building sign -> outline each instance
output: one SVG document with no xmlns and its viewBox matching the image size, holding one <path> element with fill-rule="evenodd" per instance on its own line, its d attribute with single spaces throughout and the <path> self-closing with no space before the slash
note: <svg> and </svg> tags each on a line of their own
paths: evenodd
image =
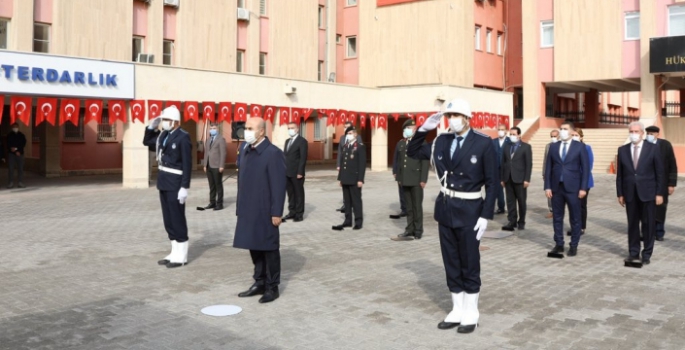
<svg viewBox="0 0 685 350">
<path fill-rule="evenodd" d="M 650 73 L 664 73 L 681 72 L 685 73 L 685 36 L 674 36 L 668 37 L 650 38 Z"/>
<path fill-rule="evenodd" d="M 133 64 L 38 54 L 0 51 L 0 94 L 9 94 L 70 97 L 116 99 L 134 99 L 135 76 Z"/>
</svg>

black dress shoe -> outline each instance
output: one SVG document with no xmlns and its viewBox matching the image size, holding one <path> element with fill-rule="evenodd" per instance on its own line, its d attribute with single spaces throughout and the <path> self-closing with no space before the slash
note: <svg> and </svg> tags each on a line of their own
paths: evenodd
<svg viewBox="0 0 685 350">
<path fill-rule="evenodd" d="M 262 285 L 253 284 L 247 291 L 242 292 L 237 295 L 240 297 L 249 297 L 257 295 L 260 295 L 265 293 L 265 287 Z"/>
<path fill-rule="evenodd" d="M 295 217 L 293 221 L 295 222 L 299 222 L 303 221 L 303 217 Z"/>
<path fill-rule="evenodd" d="M 406 232 L 403 233 L 396 236 L 398 237 L 395 237 L 391 238 L 391 240 L 396 241 L 410 241 L 415 239 L 414 234 Z"/>
<path fill-rule="evenodd" d="M 451 329 L 459 326 L 461 324 L 459 323 L 447 322 L 443 321 L 438 324 L 438 329 L 445 330 Z"/>
<path fill-rule="evenodd" d="M 562 246 L 556 245 L 558 246 L 555 246 L 551 252 L 554 253 L 564 253 L 564 247 Z"/>
<path fill-rule="evenodd" d="M 340 224 L 342 225 L 338 225 L 332 226 L 333 231 L 334 230 L 341 231 L 346 227 L 352 227 L 352 225 L 350 224 Z"/>
<path fill-rule="evenodd" d="M 289 214 L 285 216 L 282 219 L 282 220 L 286 220 L 295 218 L 295 215 L 293 214 Z"/>
<path fill-rule="evenodd" d="M 213 210 L 217 211 L 221 210 L 225 209 L 224 208 L 223 204 L 217 204 Z"/>
<path fill-rule="evenodd" d="M 353 230 L 360 230 L 362 227 L 362 225 L 354 225 Z"/>
<path fill-rule="evenodd" d="M 389 218 L 392 219 L 399 219 L 401 218 L 401 214 L 396 214 L 398 215 L 389 215 Z"/>
<path fill-rule="evenodd" d="M 643 259 L 642 262 L 645 266 L 646 265 L 650 264 L 650 259 Z"/>
<path fill-rule="evenodd" d="M 409 215 L 405 212 L 402 212 L 398 215 L 401 217 L 406 217 Z"/>
<path fill-rule="evenodd" d="M 525 228 L 525 224 L 518 224 L 518 227 L 517 225 L 518 230 L 524 230 Z"/>
<path fill-rule="evenodd" d="M 423 232 L 415 232 L 414 235 L 415 239 L 419 240 L 420 238 L 421 240 L 422 236 Z"/>
<path fill-rule="evenodd" d="M 576 256 L 577 254 L 577 247 L 570 247 L 568 252 L 568 256 Z"/>
<path fill-rule="evenodd" d="M 338 209 L 336 209 L 336 211 L 343 212 L 345 211 L 345 207 L 344 205 L 342 206 Z"/>
<path fill-rule="evenodd" d="M 664 241 L 664 237 L 656 237 L 656 239 L 655 237 L 656 241 Z"/>
<path fill-rule="evenodd" d="M 271 302 L 275 300 L 280 296 L 279 294 L 278 287 L 274 287 L 276 288 L 270 289 L 265 291 L 263 296 L 259 299 L 259 303 L 266 303 Z"/>
<path fill-rule="evenodd" d="M 163 259 L 161 260 L 160 260 L 157 262 L 159 266 L 160 265 L 167 265 L 170 261 L 171 260 Z"/>
<path fill-rule="evenodd" d="M 216 207 L 216 204 L 215 203 L 211 203 L 205 207 L 203 208 L 206 209 L 212 209 Z"/>
<path fill-rule="evenodd" d="M 516 227 L 516 224 L 510 223 L 506 224 L 508 225 L 502 226 L 502 228 L 501 229 L 505 231 L 514 231 Z"/>
<path fill-rule="evenodd" d="M 465 333 L 463 334 L 471 333 L 476 329 L 477 325 L 475 324 L 473 325 L 460 325 L 457 330 L 458 333 Z"/>
</svg>

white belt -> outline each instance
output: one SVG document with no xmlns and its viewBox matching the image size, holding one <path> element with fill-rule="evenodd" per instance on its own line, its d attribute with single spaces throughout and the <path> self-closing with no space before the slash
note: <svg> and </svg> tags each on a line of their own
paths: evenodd
<svg viewBox="0 0 685 350">
<path fill-rule="evenodd" d="M 183 171 L 182 170 L 166 167 L 159 165 L 158 168 L 161 172 L 162 171 L 178 175 L 183 175 Z"/>
<path fill-rule="evenodd" d="M 441 188 L 441 192 L 447 196 L 448 196 L 452 198 L 469 199 L 467 200 L 481 199 L 482 195 L 480 191 L 478 192 L 463 192 L 455 191 L 445 188 Z"/>
</svg>

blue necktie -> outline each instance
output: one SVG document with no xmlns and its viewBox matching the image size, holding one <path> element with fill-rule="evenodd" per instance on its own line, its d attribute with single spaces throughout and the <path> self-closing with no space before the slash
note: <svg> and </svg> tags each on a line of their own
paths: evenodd
<svg viewBox="0 0 685 350">
<path fill-rule="evenodd" d="M 513 155 L 515 152 L 518 145 L 517 144 L 513 144 L 511 147 L 510 157 L 513 157 Z"/>
<path fill-rule="evenodd" d="M 171 133 L 167 133 L 167 134 L 163 142 L 163 146 L 165 146 L 168 138 L 170 134 Z"/>
<path fill-rule="evenodd" d="M 460 148 L 460 144 L 463 139 L 465 139 L 461 136 L 459 136 L 456 138 L 456 142 L 455 149 L 452 154 L 452 159 L 453 163 L 457 159 Z"/>
<path fill-rule="evenodd" d="M 215 137 L 213 135 L 210 142 L 210 149 L 212 145 Z"/>
<path fill-rule="evenodd" d="M 562 157 L 562 161 L 565 161 L 565 158 L 567 154 L 567 142 L 564 142 L 563 145 L 561 159 Z"/>
</svg>

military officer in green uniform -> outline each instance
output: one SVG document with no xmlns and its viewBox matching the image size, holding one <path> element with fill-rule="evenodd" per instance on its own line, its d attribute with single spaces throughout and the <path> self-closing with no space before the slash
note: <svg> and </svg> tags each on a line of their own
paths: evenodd
<svg viewBox="0 0 685 350">
<path fill-rule="evenodd" d="M 416 124 L 415 120 L 409 119 L 403 125 L 403 138 L 398 143 L 395 149 L 393 168 L 393 173 L 397 182 L 402 189 L 407 211 L 407 225 L 403 233 L 390 239 L 397 241 L 407 241 L 421 238 L 423 233 L 423 192 L 428 178 L 429 160 L 424 159 L 420 160 L 409 157 L 406 153 L 406 148 L 408 143 L 411 139 L 415 132 Z"/>
</svg>

